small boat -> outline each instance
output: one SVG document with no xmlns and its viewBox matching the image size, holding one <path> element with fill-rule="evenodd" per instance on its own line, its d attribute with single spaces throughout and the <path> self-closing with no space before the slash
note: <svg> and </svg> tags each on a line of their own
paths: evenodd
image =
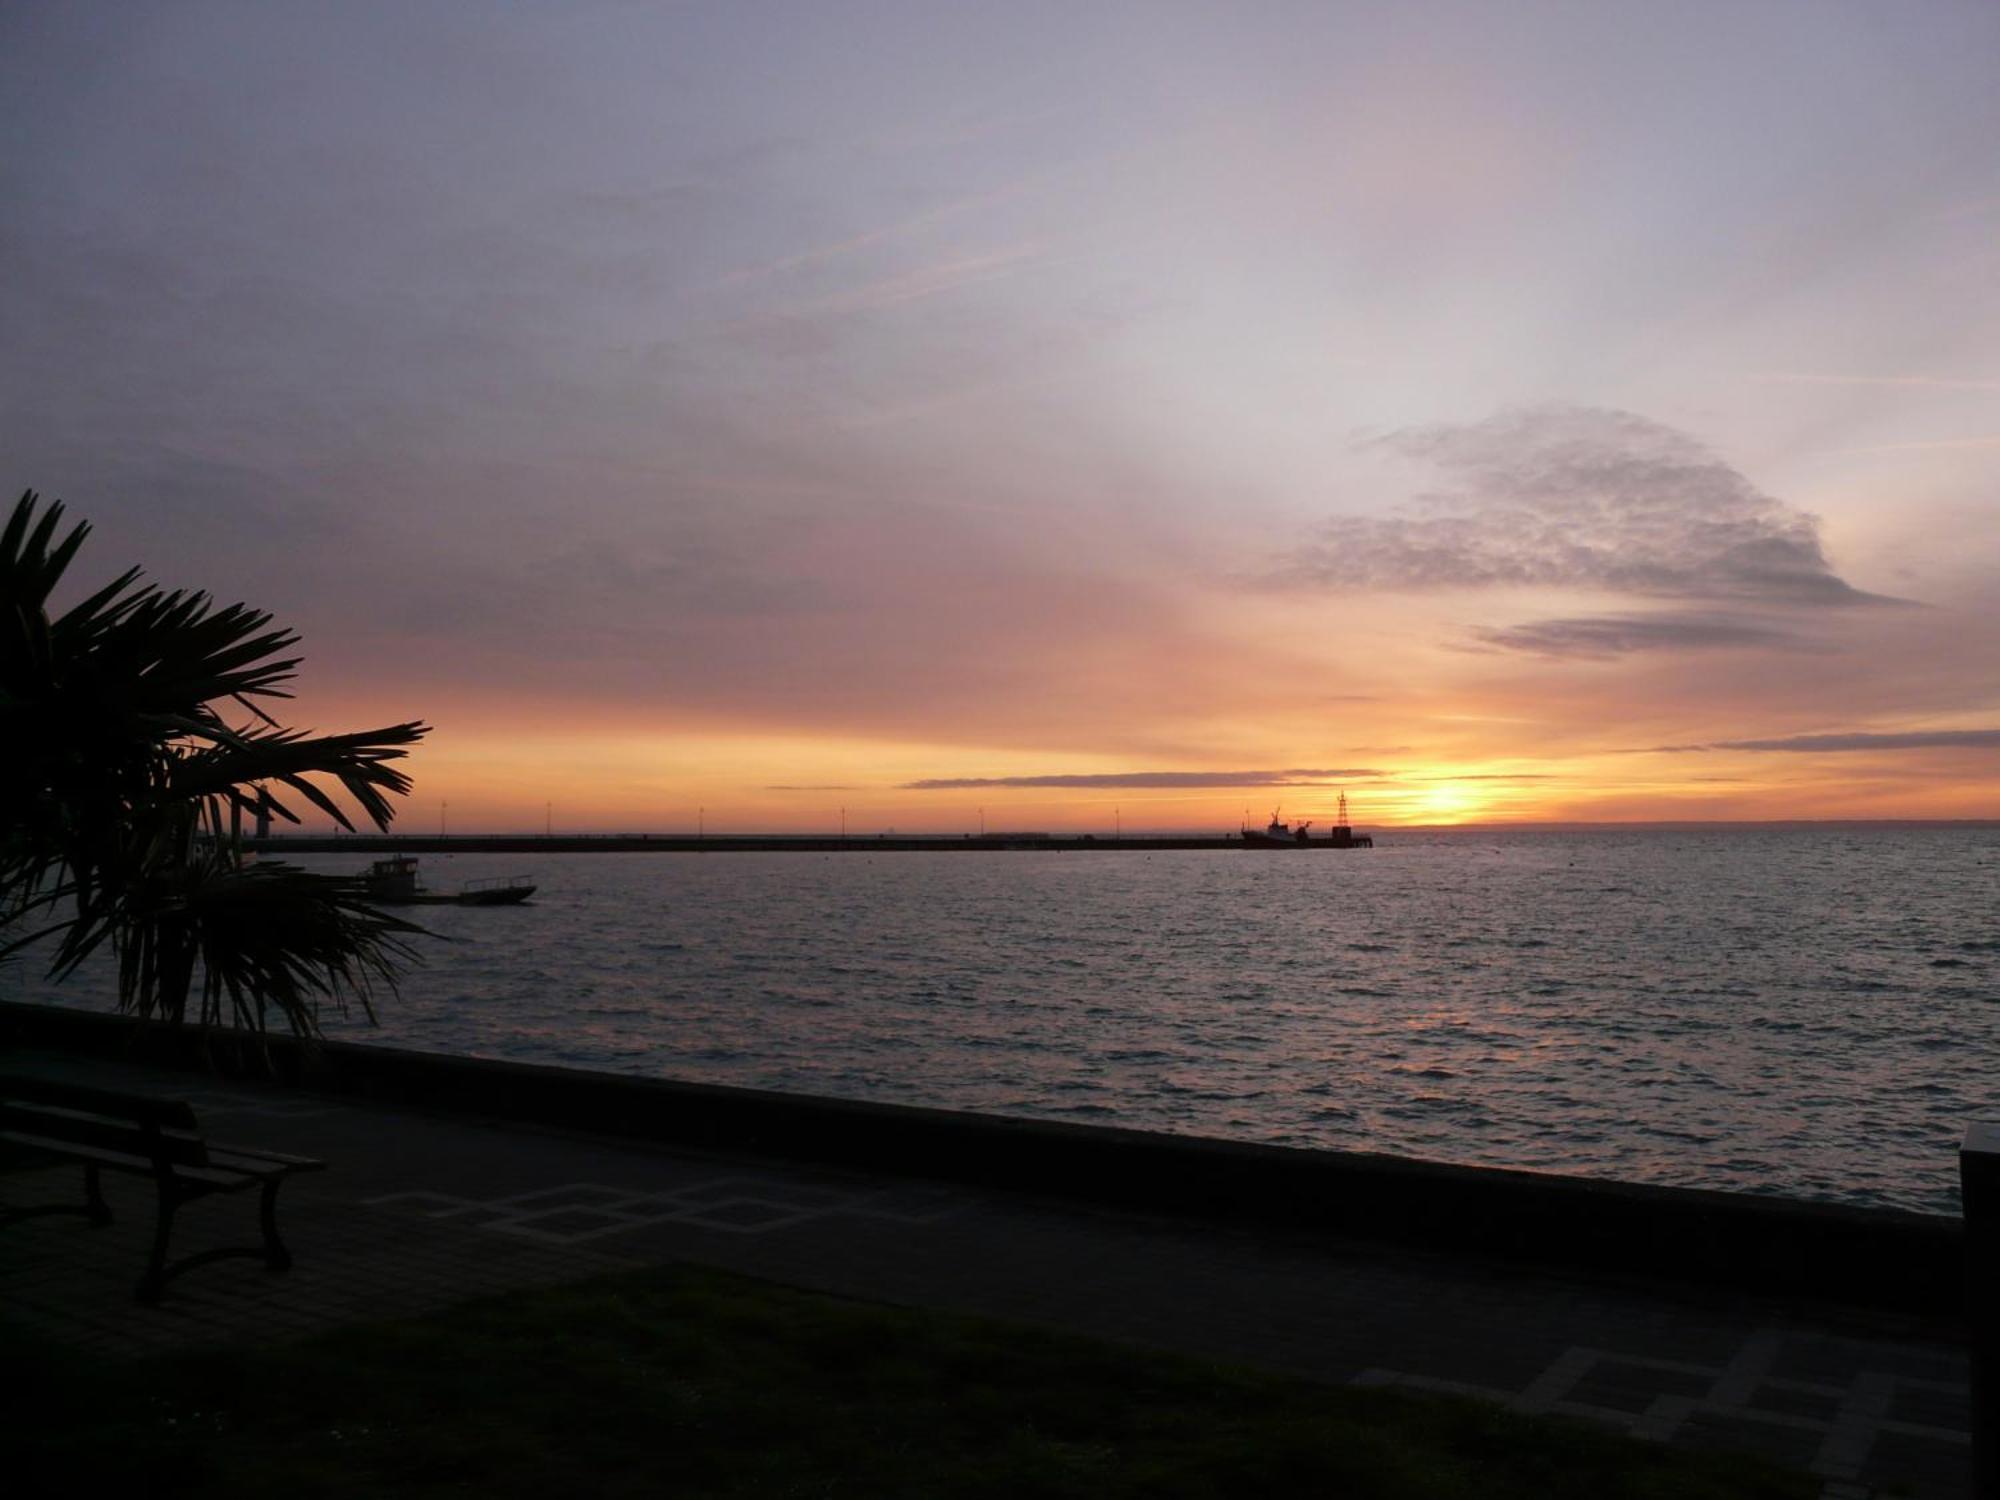
<svg viewBox="0 0 2000 1500">
<path fill-rule="evenodd" d="M 1339 795 L 1338 821 L 1324 839 L 1312 839 L 1309 834 L 1311 820 L 1302 821 L 1295 828 L 1281 820 L 1281 810 L 1274 810 L 1269 824 L 1262 832 L 1243 825 L 1239 834 L 1247 848 L 1373 848 L 1372 836 L 1354 833 L 1349 822 L 1346 794 Z"/>
<path fill-rule="evenodd" d="M 474 906 L 514 905 L 526 901 L 538 887 L 518 877 L 502 877 L 466 882 L 457 893 L 431 892 L 420 883 L 417 871 L 418 861 L 414 856 L 402 855 L 374 861 L 364 876 L 369 899 L 384 905 L 451 904 Z"/>
<path fill-rule="evenodd" d="M 1303 846 L 1309 842 L 1310 820 L 1301 822 L 1295 830 L 1280 819 L 1280 810 L 1274 810 L 1270 824 L 1261 832 L 1244 825 L 1239 832 L 1246 846 L 1266 848 L 1289 848 Z"/>
</svg>

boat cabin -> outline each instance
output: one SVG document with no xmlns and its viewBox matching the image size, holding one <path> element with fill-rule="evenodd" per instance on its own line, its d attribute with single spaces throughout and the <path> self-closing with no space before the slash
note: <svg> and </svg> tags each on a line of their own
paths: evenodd
<svg viewBox="0 0 2000 1500">
<path fill-rule="evenodd" d="M 414 856 L 400 855 L 374 861 L 364 876 L 369 896 L 379 900 L 410 900 L 421 894 L 417 871 L 418 861 Z"/>
</svg>

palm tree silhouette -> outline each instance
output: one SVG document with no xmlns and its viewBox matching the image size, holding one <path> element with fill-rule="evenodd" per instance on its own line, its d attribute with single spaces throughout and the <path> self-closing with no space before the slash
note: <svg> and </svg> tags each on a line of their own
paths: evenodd
<svg viewBox="0 0 2000 1500">
<path fill-rule="evenodd" d="M 410 779 L 394 765 L 428 730 L 416 720 L 356 734 L 317 736 L 281 726 L 258 704 L 290 696 L 298 637 L 248 605 L 217 607 L 207 594 L 142 584 L 136 567 L 52 619 L 48 601 L 90 531 L 83 522 L 59 537 L 64 507 L 25 491 L 0 534 L 0 960 L 39 942 L 51 943 L 50 976 L 63 979 L 107 943 L 116 956 L 120 1010 L 170 1022 L 247 1028 L 261 1036 L 278 1022 L 300 1037 L 318 1035 L 320 1004 L 358 1000 L 372 1022 L 375 986 L 393 990 L 397 965 L 415 956 L 406 939 L 422 930 L 370 907 L 360 879 L 317 874 L 279 863 L 244 863 L 236 835 L 245 811 L 299 821 L 285 798 L 302 799 L 353 832 L 356 824 L 333 793 L 310 778 L 327 778 L 379 829 L 386 829 Z M 220 711 L 231 704 L 246 722 L 232 726 Z"/>
</svg>

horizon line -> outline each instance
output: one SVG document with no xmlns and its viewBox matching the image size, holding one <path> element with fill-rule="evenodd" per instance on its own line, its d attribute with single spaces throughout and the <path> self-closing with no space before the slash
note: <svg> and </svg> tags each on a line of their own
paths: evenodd
<svg viewBox="0 0 2000 1500">
<path fill-rule="evenodd" d="M 770 830 L 628 829 L 553 830 L 522 828 L 440 831 L 399 830 L 392 828 L 377 830 L 275 830 L 258 841 L 293 838 L 424 839 L 443 842 L 492 837 L 547 839 L 728 839 L 732 838 L 801 839 L 894 837 L 900 839 L 998 838 L 1032 836 L 1067 839 L 1101 835 L 1100 829 L 986 830 L 848 829 L 844 835 L 839 828 Z M 1560 819 L 1485 820 L 1444 823 L 1401 823 L 1383 820 L 1355 821 L 1354 827 L 1418 832 L 1636 829 L 1867 827 L 2000 827 L 2000 815 L 1988 817 L 1941 818 L 1879 817 L 1731 819 Z M 1235 831 L 1213 833 L 1207 828 L 1181 825 L 1123 829 L 1125 838 L 1172 837 L 1232 837 Z"/>
</svg>

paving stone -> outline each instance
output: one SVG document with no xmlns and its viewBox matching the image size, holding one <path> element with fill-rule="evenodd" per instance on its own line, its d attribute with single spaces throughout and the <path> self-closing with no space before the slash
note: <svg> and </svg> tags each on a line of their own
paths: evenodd
<svg viewBox="0 0 2000 1500">
<path fill-rule="evenodd" d="M 1862 1467 L 1860 1477 L 1864 1482 L 1883 1487 L 1895 1486 L 1926 1500 L 1961 1500 L 1970 1490 L 1972 1473 L 1970 1444 L 1890 1432 L 1880 1433 Z"/>
<path fill-rule="evenodd" d="M 1565 1398 L 1569 1402 L 1638 1414 L 1646 1412 L 1661 1396 L 1697 1397 L 1706 1394 L 1713 1383 L 1713 1375 L 1695 1375 L 1683 1371 L 1612 1360 L 1598 1360 L 1569 1390 Z"/>
<path fill-rule="evenodd" d="M 738 1179 L 724 1179 L 694 1185 L 677 1190 L 673 1196 L 678 1199 L 693 1203 L 717 1202 L 743 1196 L 748 1185 Z"/>
<path fill-rule="evenodd" d="M 1747 1403 L 1754 1410 L 1791 1415 L 1829 1424 L 1837 1418 L 1841 1404 L 1840 1398 L 1835 1394 L 1764 1383 L 1754 1388 Z"/>
<path fill-rule="evenodd" d="M 1930 1383 L 1919 1384 L 1898 1380 L 1895 1385 L 1886 1415 L 1893 1421 L 1930 1427 L 1969 1431 L 1971 1426 L 1969 1391 L 1962 1386 L 1948 1386 Z"/>
<path fill-rule="evenodd" d="M 686 1216 L 691 1222 L 733 1228 L 757 1228 L 796 1218 L 796 1210 L 786 1206 L 754 1201 L 733 1201 L 707 1205 L 697 1213 Z"/>
<path fill-rule="evenodd" d="M 575 1238 L 628 1226 L 630 1221 L 625 1218 L 587 1209 L 569 1208 L 506 1221 L 506 1227 L 512 1230 L 528 1230 L 563 1238 Z"/>
<path fill-rule="evenodd" d="M 1809 1428 L 1766 1420 L 1749 1413 L 1726 1413 L 1699 1411 L 1689 1416 L 1676 1434 L 1676 1441 L 1686 1446 L 1756 1453 L 1798 1468 L 1808 1468 L 1817 1456 L 1822 1440 L 1821 1434 Z"/>
<path fill-rule="evenodd" d="M 552 1207 L 577 1204 L 600 1204 L 629 1195 L 625 1190 L 592 1184 L 572 1184 L 514 1195 L 509 1203 L 521 1209 Z"/>
</svg>

